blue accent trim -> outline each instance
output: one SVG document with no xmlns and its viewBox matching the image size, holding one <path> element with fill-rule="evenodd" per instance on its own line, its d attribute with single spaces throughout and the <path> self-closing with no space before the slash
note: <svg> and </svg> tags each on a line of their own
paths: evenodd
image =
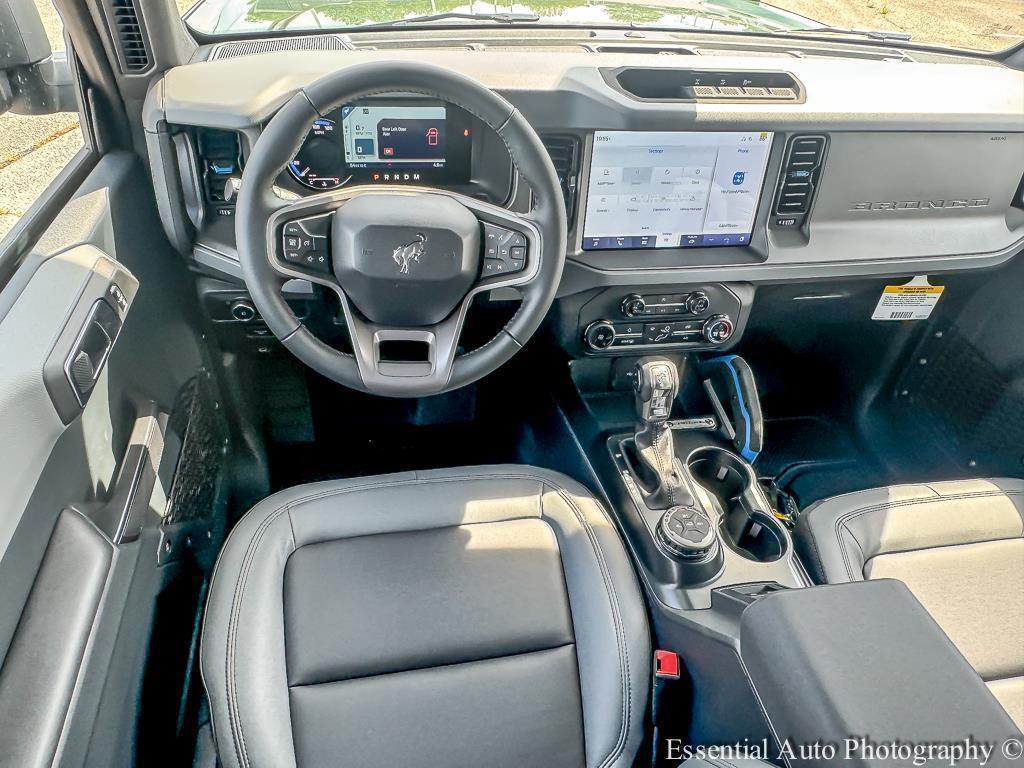
<svg viewBox="0 0 1024 768">
<path fill-rule="evenodd" d="M 738 374 L 732 362 L 738 356 L 733 354 L 717 357 L 707 361 L 711 363 L 720 363 L 726 366 L 732 376 L 736 389 L 737 397 L 744 420 L 745 426 L 744 445 L 740 452 L 742 457 L 752 464 L 760 454 L 750 449 L 751 435 L 751 417 L 744 398 Z"/>
</svg>

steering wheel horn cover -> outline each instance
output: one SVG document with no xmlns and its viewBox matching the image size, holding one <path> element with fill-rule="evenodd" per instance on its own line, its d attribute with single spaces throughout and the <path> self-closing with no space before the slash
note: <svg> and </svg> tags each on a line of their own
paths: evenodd
<svg viewBox="0 0 1024 768">
<path fill-rule="evenodd" d="M 394 195 L 369 193 L 352 199 L 334 214 L 331 236 L 335 276 L 354 305 L 371 321 L 391 325 L 420 326 L 436 324 L 449 315 L 471 288 L 479 273 L 480 225 L 477 218 L 454 198 L 442 195 L 414 194 L 405 196 L 401 206 L 388 207 Z"/>
<path fill-rule="evenodd" d="M 560 185 L 545 148 L 531 126 L 506 100 L 466 77 L 438 67 L 408 62 L 376 62 L 353 66 L 328 75 L 297 94 L 270 121 L 247 160 L 236 211 L 236 235 L 244 279 L 256 305 L 272 331 L 290 351 L 319 373 L 344 385 L 374 394 L 408 397 L 442 393 L 474 382 L 512 357 L 540 325 L 554 298 L 565 260 L 566 223 Z M 488 124 L 505 143 L 521 176 L 530 184 L 533 209 L 524 215 L 447 190 L 380 186 L 335 190 L 288 203 L 271 192 L 273 183 L 299 148 L 310 122 L 336 106 L 383 93 L 420 94 L 455 104 Z M 301 324 L 280 293 L 283 282 L 293 278 L 311 280 L 338 294 L 355 353 L 347 356 L 320 341 Z M 309 273 L 277 258 L 277 245 L 284 222 L 321 214 L 332 216 L 335 275 Z M 522 295 L 522 305 L 504 329 L 482 348 L 457 356 L 459 338 L 471 300 L 481 291 L 514 285 Z M 528 256 L 524 272 L 480 278 L 480 225 L 490 223 L 520 232 L 527 238 Z M 392 363 L 381 357 L 381 343 L 396 340 L 424 342 L 428 351 L 424 361 Z M 360 263 L 353 247 L 373 251 L 377 261 Z M 415 274 L 432 252 L 442 260 Z M 373 211 L 368 227 L 354 224 Z M 389 307 L 389 298 L 401 308 Z"/>
</svg>

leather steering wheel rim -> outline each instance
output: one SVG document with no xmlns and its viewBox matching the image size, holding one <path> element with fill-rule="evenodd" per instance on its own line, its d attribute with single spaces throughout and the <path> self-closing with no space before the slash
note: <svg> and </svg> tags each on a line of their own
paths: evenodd
<svg viewBox="0 0 1024 768">
<path fill-rule="evenodd" d="M 244 280 L 255 304 L 271 331 L 294 355 L 322 375 L 348 387 L 373 394 L 404 397 L 438 394 L 470 384 L 507 362 L 536 331 L 553 302 L 564 266 L 566 246 L 566 215 L 558 177 L 548 154 L 535 130 L 507 100 L 470 78 L 437 66 L 402 61 L 365 63 L 341 69 L 298 91 L 269 122 L 246 161 L 236 208 L 236 241 Z M 280 292 L 284 282 L 295 274 L 284 274 L 275 260 L 276 233 L 268 231 L 268 220 L 289 205 L 272 192 L 274 182 L 298 151 L 313 121 L 343 104 L 369 97 L 394 94 L 418 94 L 456 105 L 478 118 L 495 132 L 505 144 L 517 170 L 533 192 L 530 213 L 514 215 L 539 236 L 531 257 L 537 261 L 530 280 L 517 286 L 523 302 L 508 323 L 489 343 L 468 353 L 452 356 L 449 369 L 429 379 L 408 378 L 382 382 L 379 377 L 368 382 L 355 356 L 344 354 L 324 343 L 303 326 Z M 345 304 L 344 287 L 333 281 L 308 277 L 335 290 Z M 331 192 L 305 198 L 300 205 L 319 198 L 331 199 Z M 366 187 L 362 191 L 380 193 L 379 187 Z M 400 205 L 400 191 L 393 190 Z"/>
</svg>

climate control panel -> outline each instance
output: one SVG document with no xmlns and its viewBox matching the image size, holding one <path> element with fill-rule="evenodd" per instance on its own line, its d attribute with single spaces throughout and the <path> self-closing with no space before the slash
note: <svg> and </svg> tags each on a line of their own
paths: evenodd
<svg viewBox="0 0 1024 768">
<path fill-rule="evenodd" d="M 746 286 L 711 285 L 687 290 L 642 291 L 629 293 L 606 291 L 583 306 L 580 313 L 580 341 L 587 352 L 593 354 L 677 348 L 710 349 L 724 346 L 735 339 L 746 313 L 740 296 L 752 291 Z"/>
<path fill-rule="evenodd" d="M 621 312 L 628 317 L 660 317 L 676 315 L 701 315 L 707 313 L 711 307 L 711 299 L 703 289 L 691 293 L 669 294 L 631 294 L 626 296 L 621 303 Z"/>
</svg>

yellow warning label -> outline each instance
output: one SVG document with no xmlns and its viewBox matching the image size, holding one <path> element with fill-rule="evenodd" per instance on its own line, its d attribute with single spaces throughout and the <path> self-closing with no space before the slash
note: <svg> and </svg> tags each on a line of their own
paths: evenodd
<svg viewBox="0 0 1024 768">
<path fill-rule="evenodd" d="M 927 319 L 938 302 L 944 290 L 944 286 L 933 286 L 929 284 L 927 276 L 918 276 L 905 285 L 891 285 L 885 287 L 872 316 L 873 320 L 894 321 L 920 320 Z"/>
<path fill-rule="evenodd" d="M 944 286 L 934 286 L 904 285 L 902 286 L 886 286 L 883 293 L 890 294 L 932 294 L 939 295 L 944 291 Z"/>
</svg>

